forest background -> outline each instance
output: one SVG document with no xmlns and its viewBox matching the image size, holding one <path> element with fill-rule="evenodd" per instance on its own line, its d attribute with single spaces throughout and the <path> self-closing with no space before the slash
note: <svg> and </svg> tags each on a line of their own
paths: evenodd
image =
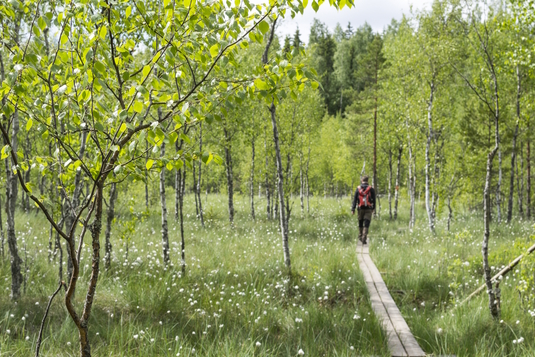
<svg viewBox="0 0 535 357">
<path fill-rule="evenodd" d="M 315 19 L 306 44 L 299 33 L 280 39 L 275 32 L 278 18 L 302 11 L 308 3 L 272 2 L 264 4 L 183 1 L 158 3 L 82 1 L 55 6 L 54 2 L 2 2 L 2 43 L 0 58 L 4 176 L 6 222 L 1 224 L 1 242 L 2 266 L 10 271 L 9 297 L 15 302 L 21 300 L 29 272 L 21 226 L 37 213 L 49 228 L 47 247 L 34 254 L 58 268 L 59 281 L 56 293 L 65 288 L 65 307 L 79 334 L 81 355 L 90 356 L 88 324 L 100 274 L 121 260 L 112 246 L 122 244 L 127 251 L 141 223 L 158 213 L 161 225 L 150 228 L 161 233 L 161 263 L 166 269 L 177 266 L 181 277 L 187 273 L 187 221 L 190 213 L 201 228 L 220 218 L 209 197 L 224 197 L 230 229 L 237 229 L 235 199 L 248 201 L 238 209 L 244 220 L 275 222 L 288 277 L 293 278 L 290 239 L 299 219 L 314 219 L 311 200 L 336 198 L 339 206 L 334 219 L 348 220 L 349 205 L 340 203 L 354 192 L 361 175 L 369 174 L 379 195 L 377 219 L 395 221 L 404 214 L 409 232 L 424 229 L 433 237 L 468 216 L 478 228 L 483 249 L 478 272 L 487 289 L 489 314 L 498 320 L 501 311 L 488 251 L 493 231 L 516 220 L 530 222 L 533 215 L 531 180 L 531 118 L 533 114 L 534 1 L 436 1 L 428 11 L 416 11 L 392 22 L 382 33 L 375 33 L 369 25 L 337 27 L 332 31 Z M 532 312 L 535 283 L 531 265 L 525 264 L 516 288 Z M 170 242 L 167 201 L 171 198 L 180 239 Z M 88 291 L 76 290 L 78 279 L 88 267 Z M 529 239 L 514 247 L 519 254 L 529 248 Z M 425 209 L 424 222 L 415 220 L 421 205 Z M 341 8 L 351 5 L 343 0 L 330 5 Z M 101 229 L 104 255 L 100 257 Z M 316 11 L 321 2 L 310 3 Z"/>
</svg>

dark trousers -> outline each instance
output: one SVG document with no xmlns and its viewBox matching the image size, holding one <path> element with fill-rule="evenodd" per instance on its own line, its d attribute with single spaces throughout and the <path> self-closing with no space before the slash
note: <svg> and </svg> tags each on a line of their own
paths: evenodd
<svg viewBox="0 0 535 357">
<path fill-rule="evenodd" d="M 369 227 L 371 222 L 373 210 L 369 209 L 359 209 L 358 212 L 359 227 Z"/>
</svg>

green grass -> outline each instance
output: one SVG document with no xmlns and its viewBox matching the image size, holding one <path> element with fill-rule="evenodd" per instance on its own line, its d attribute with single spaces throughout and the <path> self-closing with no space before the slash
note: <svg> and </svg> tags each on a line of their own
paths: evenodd
<svg viewBox="0 0 535 357">
<path fill-rule="evenodd" d="M 118 205 L 121 215 L 114 227 L 112 269 L 101 274 L 90 324 L 92 350 L 95 356 L 296 356 L 300 348 L 309 356 L 389 356 L 385 336 L 370 307 L 366 288 L 358 268 L 355 251 L 356 220 L 348 214 L 350 203 L 349 197 L 340 200 L 315 198 L 311 201 L 311 212 L 302 216 L 296 199 L 293 208 L 290 239 L 293 276 L 289 278 L 284 267 L 278 222 L 265 220 L 265 200 L 257 199 L 257 222 L 250 220 L 248 197 L 236 196 L 236 222 L 234 228 L 228 223 L 225 196 L 209 195 L 204 203 L 208 218 L 206 228 L 202 228 L 194 213 L 193 195 L 186 198 L 186 249 L 187 273 L 183 277 L 180 271 L 178 227 L 173 218 L 171 193 L 168 201 L 172 265 L 166 269 L 162 264 L 159 205 L 154 201 L 150 215 L 131 232 L 124 226 L 124 221 L 133 219 L 128 207 L 141 212 L 143 203 L 122 198 Z M 465 306 L 452 310 L 453 304 L 482 283 L 477 264 L 480 260 L 481 217 L 467 214 L 455 221 L 450 234 L 441 230 L 445 223 L 440 221 L 435 235 L 428 233 L 421 207 L 418 211 L 417 227 L 410 233 L 407 228 L 408 217 L 403 209 L 397 222 L 388 221 L 383 203 L 382 218 L 373 221 L 371 232 L 371 254 L 414 334 L 426 352 L 464 356 L 533 356 L 534 350 L 535 320 L 520 303 L 516 290 L 517 276 L 511 275 L 509 284 L 502 284 L 502 323 L 491 321 L 483 294 Z M 10 270 L 8 257 L 0 261 L 0 356 L 28 356 L 33 354 L 39 326 L 49 296 L 57 286 L 58 263 L 47 261 L 48 225 L 41 215 L 19 213 L 17 217 L 19 244 L 28 269 L 26 292 L 16 305 L 9 300 Z M 54 301 L 45 331 L 41 356 L 78 356 L 77 332 L 63 305 L 62 297 Z M 511 226 L 493 227 L 491 252 L 510 246 L 513 241 L 526 241 L 532 230 L 530 224 L 518 220 Z M 81 276 L 76 296 L 76 305 L 80 310 L 89 275 L 89 246 L 84 246 Z M 519 336 L 526 338 L 521 344 L 512 344 Z"/>
</svg>

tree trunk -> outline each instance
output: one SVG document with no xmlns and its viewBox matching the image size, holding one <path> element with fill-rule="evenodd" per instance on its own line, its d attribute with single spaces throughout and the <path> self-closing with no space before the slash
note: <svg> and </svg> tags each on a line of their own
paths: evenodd
<svg viewBox="0 0 535 357">
<path fill-rule="evenodd" d="M 530 149 L 530 136 L 529 125 L 529 121 L 528 119 L 527 141 L 526 156 L 527 154 L 526 163 L 527 167 L 526 188 L 526 214 L 528 219 L 532 218 L 531 217 L 531 172 Z"/>
<path fill-rule="evenodd" d="M 15 212 L 18 189 L 17 177 L 13 171 L 11 161 L 8 157 L 6 160 L 6 202 L 7 224 L 7 240 L 11 258 L 11 276 L 12 280 L 11 293 L 11 298 L 17 301 L 20 297 L 20 291 L 23 280 L 21 269 L 22 260 L 19 255 L 17 244 L 17 240 L 15 228 Z M 18 109 L 15 109 L 15 113 L 13 114 L 11 148 L 11 155 L 16 155 L 18 148 L 18 141 L 17 137 L 19 130 L 19 120 Z"/>
<path fill-rule="evenodd" d="M 510 222 L 512 219 L 513 203 L 514 195 L 514 173 L 516 154 L 516 144 L 518 135 L 520 119 L 521 119 L 521 110 L 520 105 L 522 85 L 521 81 L 521 77 L 520 72 L 518 64 L 516 68 L 517 80 L 517 87 L 516 106 L 517 122 L 516 120 L 515 130 L 513 138 L 511 160 L 511 165 L 510 186 L 508 206 L 507 222 Z"/>
<path fill-rule="evenodd" d="M 395 188 L 394 207 L 394 220 L 397 220 L 398 211 L 399 191 L 400 182 L 401 164 L 401 159 L 402 155 L 403 147 L 404 146 L 400 145 L 398 150 L 397 167 Z"/>
<path fill-rule="evenodd" d="M 280 222 L 284 259 L 285 264 L 288 269 L 288 273 L 291 274 L 291 265 L 288 235 L 288 222 L 285 210 L 284 199 L 285 198 L 284 191 L 284 185 L 283 168 L 280 148 L 279 137 L 276 119 L 276 108 L 273 102 L 270 107 L 271 121 L 273 129 L 273 136 L 276 156 L 277 178 L 277 183 L 279 202 L 280 218 Z M 269 49 L 274 37 L 275 27 L 277 19 L 275 19 L 272 25 L 268 41 L 265 48 L 262 59 L 264 64 L 268 64 L 268 55 Z"/>
<path fill-rule="evenodd" d="M 307 213 L 311 212 L 310 211 L 310 204 L 309 200 L 310 196 L 309 183 L 309 171 L 310 155 L 311 149 L 310 145 L 310 141 L 309 139 L 308 155 L 307 160 L 305 173 L 306 187 L 307 208 Z"/>
<path fill-rule="evenodd" d="M 376 56 L 375 67 L 375 95 L 374 118 L 374 127 L 373 150 L 373 187 L 376 194 L 376 199 L 379 205 L 379 209 L 377 210 L 374 209 L 374 215 L 379 214 L 380 212 L 380 204 L 378 191 L 377 186 L 377 179 L 378 181 L 377 172 L 377 123 L 378 101 L 377 93 L 378 77 L 378 60 Z"/>
<path fill-rule="evenodd" d="M 304 185 L 303 168 L 303 164 L 302 162 L 303 156 L 301 151 L 300 158 L 300 169 L 299 171 L 300 177 L 299 176 L 300 181 L 300 198 L 301 214 L 305 213 L 304 212 Z"/>
<path fill-rule="evenodd" d="M 2 215 L 2 207 L 3 209 L 1 198 L 1 194 L 0 196 L 0 251 L 2 259 L 4 259 L 5 255 L 5 237 L 3 224 Z"/>
<path fill-rule="evenodd" d="M 110 193 L 109 204 L 107 214 L 107 222 L 105 234 L 105 256 L 104 261 L 105 269 L 108 270 L 111 266 L 111 258 L 112 246 L 110 238 L 111 234 L 112 224 L 115 217 L 115 202 L 117 198 L 116 183 L 112 183 L 110 189 Z"/>
<path fill-rule="evenodd" d="M 425 198 L 426 210 L 428 217 L 428 223 L 430 231 L 434 233 L 435 231 L 434 213 L 430 201 L 431 190 L 430 177 L 430 171 L 431 167 L 430 156 L 430 151 L 431 143 L 433 139 L 434 135 L 432 118 L 432 114 L 434 97 L 434 82 L 431 82 L 430 87 L 430 97 L 428 103 L 427 113 L 428 125 L 427 138 L 425 154 L 426 165 L 425 168 Z"/>
<path fill-rule="evenodd" d="M 29 138 L 29 131 L 27 131 L 26 134 L 26 138 L 25 145 L 23 145 L 25 159 L 28 160 L 32 158 L 32 149 L 31 142 Z M 25 193 L 27 192 L 22 191 L 23 195 L 22 196 L 22 205 L 24 212 L 28 213 L 29 212 L 31 208 L 29 200 L 29 195 Z M 25 182 L 30 182 L 31 172 L 31 167 L 33 166 L 29 165 L 28 169 L 24 174 Z"/>
<path fill-rule="evenodd" d="M 498 182 L 496 190 L 496 196 L 497 216 L 497 223 L 501 223 L 501 194 L 502 174 L 502 157 L 501 148 L 498 148 L 498 157 L 499 173 Z"/>
<path fill-rule="evenodd" d="M 181 267 L 182 273 L 184 276 L 186 272 L 185 249 L 184 224 L 183 213 L 183 204 L 185 191 L 186 173 L 186 168 L 187 167 L 183 166 L 183 174 L 181 169 L 178 173 L 180 178 L 179 187 L 179 213 L 180 223 L 181 245 Z"/>
<path fill-rule="evenodd" d="M 447 229 L 448 233 L 450 231 L 450 227 L 452 219 L 452 214 L 451 201 L 451 197 L 448 195 L 447 201 L 448 211 Z"/>
<path fill-rule="evenodd" d="M 519 176 L 518 167 L 518 160 L 516 161 L 517 181 L 517 189 L 519 212 L 523 218 L 524 211 L 523 208 L 524 185 L 524 170 L 523 149 L 523 144 L 521 141 L 520 148 L 520 174 Z"/>
<path fill-rule="evenodd" d="M 510 182 L 509 195 L 508 204 L 507 223 L 511 222 L 512 218 L 513 211 L 514 189 L 514 184 L 515 174 L 514 167 L 515 169 L 516 149 L 516 145 L 518 134 L 519 126 L 519 122 L 517 118 L 512 144 L 511 165 Z"/>
<path fill-rule="evenodd" d="M 227 183 L 228 193 L 228 202 L 229 220 L 232 225 L 234 218 L 233 189 L 234 191 L 233 182 L 233 172 L 231 152 L 231 140 L 228 131 L 225 125 L 223 129 L 225 138 L 225 146 L 226 172 Z"/>
<path fill-rule="evenodd" d="M 270 220 L 272 219 L 270 203 L 271 203 L 271 196 L 269 178 L 269 158 L 267 144 L 267 139 L 266 126 L 264 126 L 264 138 L 265 160 L 265 177 L 266 199 L 266 207 L 267 219 Z"/>
<path fill-rule="evenodd" d="M 168 224 L 167 219 L 166 197 L 165 195 L 165 168 L 166 167 L 162 166 L 160 174 L 159 186 L 160 190 L 161 210 L 161 226 L 162 240 L 163 260 L 166 266 L 170 263 L 169 249 Z M 160 156 L 162 159 L 165 155 L 165 143 L 162 143 L 161 148 Z"/>
<path fill-rule="evenodd" d="M 72 235 L 74 236 L 76 231 L 77 225 L 76 219 L 77 211 L 80 205 L 80 195 L 82 192 L 83 187 L 82 178 L 82 171 L 80 170 L 76 172 L 74 183 L 74 191 L 70 202 L 66 199 L 65 201 L 67 202 L 64 206 L 67 211 L 66 211 L 64 215 L 65 219 L 65 225 L 68 232 L 72 231 Z M 85 153 L 87 137 L 87 131 L 83 131 L 80 136 L 80 149 L 78 155 L 81 161 L 84 157 Z M 67 271 L 68 277 L 66 278 L 70 281 L 73 269 L 72 260 L 68 257 Z M 68 244 L 67 246 L 67 250 L 69 257 L 72 253 Z"/>
<path fill-rule="evenodd" d="M 288 235 L 288 224 L 284 200 L 285 197 L 284 192 L 284 182 L 282 162 L 280 149 L 278 132 L 276 120 L 276 108 L 273 102 L 270 108 L 272 125 L 273 127 L 273 133 L 276 156 L 277 172 L 277 183 L 279 203 L 280 221 L 282 240 L 284 259 L 285 264 L 290 274 L 291 274 L 291 265 Z"/>
<path fill-rule="evenodd" d="M 146 168 L 146 164 L 145 167 L 144 171 L 145 177 L 144 183 L 145 191 L 145 206 L 148 213 L 149 210 L 149 197 L 148 178 L 148 171 Z M 146 145 L 146 156 L 145 161 L 146 159 L 145 165 L 149 158 L 148 144 L 148 140 L 145 141 Z"/>
<path fill-rule="evenodd" d="M 70 314 L 78 328 L 79 332 L 80 346 L 80 353 L 82 357 L 91 357 L 91 352 L 89 340 L 88 323 L 92 309 L 100 270 L 99 268 L 100 260 L 100 236 L 102 223 L 103 203 L 103 182 L 97 184 L 97 193 L 95 199 L 95 217 L 89 228 L 91 233 L 92 241 L 92 263 L 90 280 L 85 299 L 83 311 L 81 317 L 73 316 L 73 313 L 76 314 L 71 301 L 66 303 Z M 75 267 L 71 281 L 71 285 L 66 293 L 71 296 L 74 290 L 75 284 L 79 274 L 79 260 Z M 73 243 L 71 244 L 71 250 L 75 251 Z M 71 243 L 74 241 L 73 236 L 71 236 Z"/>
<path fill-rule="evenodd" d="M 492 162 L 496 153 L 498 150 L 498 145 L 488 154 L 485 185 L 484 192 L 484 238 L 482 246 L 483 263 L 485 283 L 487 287 L 487 292 L 489 296 L 489 307 L 492 316 L 497 317 L 498 314 L 496 305 L 490 265 L 488 259 L 488 246 L 490 234 L 490 212 L 491 208 L 490 201 L 490 190 L 492 166 Z"/>
<path fill-rule="evenodd" d="M 252 219 L 255 220 L 254 198 L 254 181 L 255 159 L 255 137 L 253 132 L 253 136 L 251 142 L 252 153 L 251 162 L 250 186 L 250 193 L 251 213 Z"/>
<path fill-rule="evenodd" d="M 192 187 L 192 191 L 194 194 L 195 205 L 196 211 L 196 217 L 199 218 L 199 211 L 198 198 L 197 191 L 196 172 L 196 167 L 195 163 L 193 163 L 192 168 L 192 178 L 193 182 Z"/>
<path fill-rule="evenodd" d="M 199 215 L 201 221 L 201 225 L 203 228 L 205 227 L 204 222 L 204 214 L 202 204 L 201 196 L 202 178 L 202 160 L 199 160 L 198 173 L 198 177 L 197 184 L 196 193 L 198 197 Z M 202 156 L 202 124 L 200 125 L 199 134 L 199 151 Z"/>
<path fill-rule="evenodd" d="M 175 221 L 179 221 L 180 216 L 179 215 L 180 210 L 179 205 L 180 198 L 181 192 L 181 178 L 182 178 L 180 169 L 175 169 Z M 177 153 L 180 150 L 181 146 L 180 147 L 178 141 L 179 140 L 175 141 L 175 148 Z"/>
<path fill-rule="evenodd" d="M 392 166 L 393 168 L 392 161 L 392 151 L 393 150 L 389 149 L 389 167 L 388 186 L 388 195 L 389 215 L 391 221 L 393 217 L 392 210 L 392 179 L 393 173 Z"/>
</svg>

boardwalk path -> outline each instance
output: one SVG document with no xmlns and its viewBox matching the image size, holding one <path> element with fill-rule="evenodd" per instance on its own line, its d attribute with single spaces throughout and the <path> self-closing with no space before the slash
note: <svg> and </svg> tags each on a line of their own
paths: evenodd
<svg viewBox="0 0 535 357">
<path fill-rule="evenodd" d="M 381 322 L 388 336 L 388 346 L 393 357 L 409 356 L 414 357 L 421 357 L 426 356 L 425 352 L 421 349 L 400 312 L 389 292 L 377 268 L 371 259 L 369 254 L 368 245 L 364 246 L 359 242 L 357 246 L 357 254 L 359 265 L 364 277 L 370 296 L 372 307 L 376 315 Z"/>
</svg>

